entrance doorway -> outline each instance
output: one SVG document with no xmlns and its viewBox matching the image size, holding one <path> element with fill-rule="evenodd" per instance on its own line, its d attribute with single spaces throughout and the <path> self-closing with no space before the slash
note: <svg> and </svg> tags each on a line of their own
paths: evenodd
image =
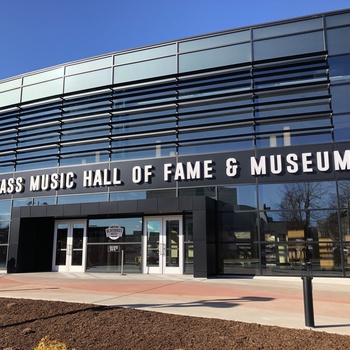
<svg viewBox="0 0 350 350">
<path fill-rule="evenodd" d="M 143 251 L 143 273 L 168 274 L 183 274 L 184 254 L 184 247 L 182 216 L 165 216 L 163 217 L 148 217 L 144 218 Z"/>
<path fill-rule="evenodd" d="M 86 264 L 86 220 L 70 220 L 68 221 L 56 221 L 55 224 L 54 250 L 52 268 L 53 271 L 66 272 L 84 272 Z"/>
</svg>

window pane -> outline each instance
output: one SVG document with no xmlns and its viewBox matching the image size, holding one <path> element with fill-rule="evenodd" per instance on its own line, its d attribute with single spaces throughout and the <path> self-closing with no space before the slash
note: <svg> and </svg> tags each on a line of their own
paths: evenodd
<svg viewBox="0 0 350 350">
<path fill-rule="evenodd" d="M 350 27 L 343 27 L 341 28 L 331 29 L 327 30 L 326 34 L 328 51 L 329 51 L 329 55 L 334 55 L 338 54 L 349 53 L 350 49 L 350 43 L 348 39 L 350 35 Z"/>
<path fill-rule="evenodd" d="M 350 130 L 350 116 L 349 114 L 345 114 L 343 115 L 334 115 L 333 117 L 334 131 L 334 140 L 337 141 L 347 141 L 349 140 Z"/>
<path fill-rule="evenodd" d="M 332 101 L 332 107 L 335 113 L 349 113 L 350 111 L 350 98 L 349 100 L 350 92 L 350 85 L 336 85 L 338 86 L 331 85 Z"/>
<path fill-rule="evenodd" d="M 55 69 L 51 70 L 41 73 L 25 76 L 23 80 L 23 85 L 27 85 L 41 82 L 58 78 L 63 76 L 64 72 L 63 67 L 62 67 Z"/>
<path fill-rule="evenodd" d="M 186 54 L 179 55 L 179 72 L 184 72 L 209 68 L 236 64 L 245 62 L 250 61 L 250 44 L 241 44 L 227 47 L 208 50 Z"/>
<path fill-rule="evenodd" d="M 49 82 L 40 83 L 35 85 L 29 86 L 23 88 L 23 92 L 22 101 L 28 101 L 36 99 L 50 96 L 57 95 L 62 93 L 63 83 L 63 79 L 55 79 L 57 80 L 47 81 Z"/>
<path fill-rule="evenodd" d="M 261 185 L 258 186 L 259 202 L 259 208 L 267 208 L 273 210 L 303 210 L 307 209 L 330 208 L 335 207 L 336 190 L 334 182 L 303 182 L 301 183 L 291 183 L 283 184 Z"/>
<path fill-rule="evenodd" d="M 328 60 L 330 69 L 329 72 L 330 77 L 332 82 L 334 82 L 350 80 L 350 55 L 341 55 L 343 56 L 331 57 Z"/>
<path fill-rule="evenodd" d="M 112 78 L 111 73 L 111 69 L 106 69 L 82 74 L 69 77 L 66 77 L 65 81 L 65 85 L 64 89 L 65 93 L 80 90 L 87 89 L 100 86 L 109 85 L 111 84 L 111 80 Z"/>
<path fill-rule="evenodd" d="M 208 48 L 233 44 L 245 41 L 250 41 L 250 30 L 245 30 L 247 31 L 243 31 L 232 33 L 227 34 L 212 36 L 207 38 L 201 39 L 197 39 L 188 41 L 180 42 L 179 45 L 179 52 L 181 53 L 191 51 L 200 50 Z"/>
<path fill-rule="evenodd" d="M 284 37 L 253 42 L 253 48 L 254 60 L 261 60 L 271 58 L 281 57 L 291 55 L 303 54 L 308 53 L 315 52 L 319 52 L 324 50 L 323 39 L 323 32 L 315 32 L 314 33 L 310 33 L 290 36 Z"/>
<path fill-rule="evenodd" d="M 0 220 L 5 220 L 10 218 L 11 208 L 11 201 L 9 200 L 0 200 Z"/>
<path fill-rule="evenodd" d="M 9 231 L 10 222 L 8 221 L 0 221 L 0 244 L 6 244 L 8 243 Z"/>
<path fill-rule="evenodd" d="M 111 239 L 106 236 L 106 229 L 110 226 L 115 225 L 124 228 L 123 237 L 118 238 L 118 242 L 141 242 L 142 232 L 142 220 L 141 216 L 136 218 L 119 218 L 101 219 L 97 219 L 89 220 L 88 229 L 88 243 L 95 242 L 111 242 Z"/>
<path fill-rule="evenodd" d="M 326 16 L 326 26 L 328 27 L 345 25 L 349 24 L 350 20 L 350 14 L 348 13 L 344 13 L 346 14 L 342 14 L 336 15 Z"/>
<path fill-rule="evenodd" d="M 17 103 L 19 103 L 20 99 L 20 95 L 21 91 L 20 89 L 17 89 L 9 91 L 1 93 L 0 94 L 0 107 L 1 107 Z"/>
<path fill-rule="evenodd" d="M 247 186 L 236 186 L 218 187 L 218 200 L 220 201 L 219 206 L 220 210 L 224 211 L 229 210 L 227 211 L 235 210 L 233 211 L 242 210 L 251 210 L 257 208 L 256 189 L 256 185 L 249 185 Z"/>
<path fill-rule="evenodd" d="M 18 88 L 21 86 L 21 79 L 15 79 L 5 82 L 1 82 L 0 85 L 0 92 L 1 92 Z"/>
<path fill-rule="evenodd" d="M 158 59 L 121 66 L 114 67 L 114 83 L 118 83 L 149 78 L 162 76 L 163 75 L 168 75 L 176 73 L 176 56 Z"/>
<path fill-rule="evenodd" d="M 117 55 L 115 56 L 114 61 L 115 64 L 118 65 L 134 62 L 144 60 L 148 60 L 154 58 L 158 58 L 162 56 L 166 56 L 175 55 L 176 53 L 176 45 L 174 44 L 170 44 L 172 45 L 168 45 L 152 48 L 151 48 L 144 50 L 140 50 L 133 52 Z"/>
<path fill-rule="evenodd" d="M 59 196 L 58 199 L 58 204 L 80 203 L 99 202 L 107 201 L 107 194 L 105 193 L 99 193 L 95 194 L 84 195 L 66 196 Z"/>
<path fill-rule="evenodd" d="M 322 23 L 322 18 L 316 18 L 314 19 L 301 21 L 290 23 L 277 25 L 269 26 L 258 28 L 253 29 L 253 39 L 260 39 L 269 37 L 273 37 L 282 35 L 308 31 L 319 29 L 322 29 L 323 24 Z"/>
<path fill-rule="evenodd" d="M 110 201 L 116 201 L 133 200 L 146 199 L 146 192 L 142 191 L 141 191 L 133 192 L 111 192 L 110 195 Z"/>
<path fill-rule="evenodd" d="M 69 66 L 66 67 L 66 75 L 81 73 L 103 68 L 106 68 L 112 65 L 112 57 L 106 57 L 108 58 L 104 58 L 96 60 L 91 60 L 87 62 L 76 64 Z"/>
<path fill-rule="evenodd" d="M 216 199 L 215 187 L 202 187 L 200 188 L 193 188 L 179 189 L 179 197 L 183 197 L 200 196 L 205 196 Z"/>
</svg>

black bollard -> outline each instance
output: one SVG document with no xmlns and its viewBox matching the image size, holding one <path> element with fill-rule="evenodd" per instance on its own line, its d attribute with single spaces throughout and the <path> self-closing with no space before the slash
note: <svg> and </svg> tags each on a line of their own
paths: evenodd
<svg viewBox="0 0 350 350">
<path fill-rule="evenodd" d="M 312 289 L 312 266 L 310 262 L 306 263 L 302 263 L 301 266 L 301 277 L 303 281 L 303 290 L 304 304 L 305 326 L 310 327 L 315 327 L 314 320 L 313 300 Z"/>
</svg>

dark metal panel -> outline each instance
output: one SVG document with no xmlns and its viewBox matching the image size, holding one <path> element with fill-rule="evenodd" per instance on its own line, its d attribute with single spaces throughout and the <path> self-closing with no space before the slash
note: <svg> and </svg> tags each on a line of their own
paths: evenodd
<svg viewBox="0 0 350 350">
<path fill-rule="evenodd" d="M 63 216 L 64 210 L 64 205 L 48 205 L 47 208 L 47 216 L 49 216 L 58 217 Z"/>
<path fill-rule="evenodd" d="M 160 213 L 167 212 L 176 212 L 179 210 L 178 206 L 178 202 L 177 198 L 159 198 L 158 201 L 158 205 L 159 211 Z"/>
<path fill-rule="evenodd" d="M 192 211 L 193 207 L 193 204 L 192 197 L 179 197 L 178 199 L 179 205 L 179 209 L 185 211 Z"/>
<path fill-rule="evenodd" d="M 194 256 L 193 264 L 194 272 L 194 277 L 207 277 L 207 253 L 206 230 L 207 230 L 206 223 L 206 210 L 193 210 L 193 234 Z"/>
<path fill-rule="evenodd" d="M 21 208 L 19 207 L 13 207 L 12 210 L 11 215 L 13 220 L 13 218 L 16 218 L 21 216 Z"/>
<path fill-rule="evenodd" d="M 117 205 L 117 212 L 120 213 L 134 213 L 138 212 L 138 210 L 137 201 L 124 201 L 122 202 L 118 202 Z"/>
<path fill-rule="evenodd" d="M 152 199 L 141 200 L 137 201 L 137 210 L 138 212 L 149 213 L 157 213 L 158 211 L 158 199 L 156 198 L 150 198 Z"/>
<path fill-rule="evenodd" d="M 201 210 L 206 209 L 206 201 L 203 199 L 206 197 L 192 197 L 193 205 L 193 210 Z"/>
<path fill-rule="evenodd" d="M 96 215 L 97 212 L 98 214 L 99 207 L 98 203 L 82 203 L 81 206 L 81 215 Z"/>
<path fill-rule="evenodd" d="M 64 205 L 63 210 L 63 216 L 69 217 L 76 216 L 80 216 L 81 214 L 81 205 L 79 204 L 66 204 L 68 205 Z"/>
<path fill-rule="evenodd" d="M 116 202 L 101 202 L 97 204 L 99 205 L 99 207 L 97 212 L 95 214 L 103 214 L 107 215 L 109 214 L 113 214 L 117 213 L 118 209 L 118 203 Z"/>
<path fill-rule="evenodd" d="M 10 228 L 9 242 L 10 244 L 11 245 L 18 242 L 19 236 L 20 218 L 16 218 L 12 217 Z"/>
<path fill-rule="evenodd" d="M 46 217 L 47 215 L 47 206 L 32 206 L 31 209 L 31 217 Z"/>
<path fill-rule="evenodd" d="M 22 206 L 24 207 L 20 207 L 20 217 L 30 217 L 31 215 L 31 207 L 29 206 Z"/>
</svg>

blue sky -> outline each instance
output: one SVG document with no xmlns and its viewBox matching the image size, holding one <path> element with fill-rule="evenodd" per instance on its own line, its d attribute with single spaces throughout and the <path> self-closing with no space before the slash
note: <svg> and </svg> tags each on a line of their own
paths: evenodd
<svg viewBox="0 0 350 350">
<path fill-rule="evenodd" d="M 0 0 L 0 31 L 1 35 L 0 60 L 0 80 L 28 72 L 76 60 L 122 50 L 234 28 L 341 9 L 350 8 L 350 0 L 251 0 L 247 1 L 225 0 L 102 0 Z"/>
</svg>

